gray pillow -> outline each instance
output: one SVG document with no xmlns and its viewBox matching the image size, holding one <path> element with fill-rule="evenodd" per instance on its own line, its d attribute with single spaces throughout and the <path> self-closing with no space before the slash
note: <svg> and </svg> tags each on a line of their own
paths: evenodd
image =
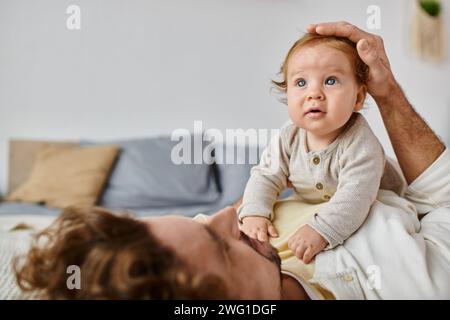
<svg viewBox="0 0 450 320">
<path fill-rule="evenodd" d="M 251 172 L 251 168 L 259 163 L 262 153 L 265 149 L 266 146 L 246 145 L 239 145 L 235 147 L 233 152 L 234 156 L 234 163 L 230 164 L 226 164 L 224 160 L 217 164 L 218 178 L 218 182 L 222 195 L 218 206 L 224 206 L 233 204 L 242 197 Z M 226 159 L 226 155 L 232 147 L 219 144 L 217 144 L 216 149 L 221 149 L 223 153 L 223 159 Z M 284 189 L 278 198 L 283 199 L 293 194 L 293 189 Z"/>
<path fill-rule="evenodd" d="M 172 148 L 180 142 L 171 140 L 169 136 L 158 136 L 158 137 L 120 141 L 110 141 L 106 143 L 118 145 L 122 148 L 100 200 L 99 204 L 104 207 L 129 209 L 148 208 L 158 208 L 174 206 L 200 204 L 213 202 L 219 198 L 219 193 L 215 177 L 215 167 L 204 163 L 200 164 L 184 164 L 176 165 L 171 160 Z M 82 144 L 97 144 L 92 142 L 82 141 Z M 191 143 L 192 149 L 194 139 L 192 135 Z"/>
<path fill-rule="evenodd" d="M 234 147 L 234 155 L 232 163 L 228 164 L 226 162 L 227 155 L 232 147 L 221 144 L 217 144 L 215 147 L 217 153 L 217 149 L 221 149 L 223 153 L 222 161 L 219 160 L 217 164 L 218 172 L 218 182 L 222 195 L 221 202 L 224 206 L 232 204 L 241 198 L 250 175 L 251 168 L 255 165 L 259 163 L 260 154 L 263 149 L 257 146 L 241 145 Z"/>
</svg>

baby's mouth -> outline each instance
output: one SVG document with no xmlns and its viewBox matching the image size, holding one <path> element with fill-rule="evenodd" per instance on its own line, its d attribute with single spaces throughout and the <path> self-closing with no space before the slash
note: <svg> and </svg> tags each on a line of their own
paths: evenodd
<svg viewBox="0 0 450 320">
<path fill-rule="evenodd" d="M 317 108 L 311 108 L 305 112 L 304 116 L 307 118 L 315 120 L 319 120 L 319 119 L 323 118 L 326 113 L 326 112 L 323 111 Z"/>
<path fill-rule="evenodd" d="M 306 110 L 305 115 L 315 115 L 324 114 L 325 112 L 318 109 L 313 109 L 311 110 L 307 111 Z"/>
<path fill-rule="evenodd" d="M 321 107 L 319 106 L 313 105 L 308 107 L 307 108 L 306 106 L 304 115 L 309 115 L 307 114 L 313 115 L 317 115 L 323 113 L 325 113 Z"/>
</svg>

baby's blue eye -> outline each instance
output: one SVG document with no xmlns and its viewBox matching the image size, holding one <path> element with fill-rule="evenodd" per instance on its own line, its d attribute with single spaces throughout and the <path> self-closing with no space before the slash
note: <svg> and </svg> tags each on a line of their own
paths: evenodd
<svg viewBox="0 0 450 320">
<path fill-rule="evenodd" d="M 326 85 L 332 85 L 336 84 L 336 79 L 334 78 L 329 78 L 325 81 Z"/>
<path fill-rule="evenodd" d="M 306 85 L 306 81 L 304 79 L 300 79 L 299 81 L 298 79 L 297 85 L 300 87 L 304 87 Z"/>
</svg>

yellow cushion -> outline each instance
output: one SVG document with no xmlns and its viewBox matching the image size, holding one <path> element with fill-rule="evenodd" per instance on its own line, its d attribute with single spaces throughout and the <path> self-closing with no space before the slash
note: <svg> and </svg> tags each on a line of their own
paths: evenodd
<svg viewBox="0 0 450 320">
<path fill-rule="evenodd" d="M 43 203 L 50 207 L 63 208 L 72 205 L 94 205 L 102 190 L 119 151 L 119 147 L 115 146 L 75 147 L 67 147 L 46 146 L 38 154 L 30 176 L 26 181 L 9 195 L 6 200 L 11 201 L 18 201 L 38 203 Z"/>
<path fill-rule="evenodd" d="M 314 261 L 309 264 L 305 264 L 295 256 L 293 252 L 288 247 L 288 242 L 291 237 L 300 227 L 307 223 L 320 208 L 321 204 L 314 205 L 305 203 L 298 200 L 288 198 L 277 202 L 274 207 L 274 212 L 276 219 L 274 219 L 273 223 L 279 234 L 279 237 L 270 239 L 271 244 L 277 249 L 282 260 L 283 270 L 289 271 L 306 280 L 310 280 L 313 276 L 314 270 Z"/>
<path fill-rule="evenodd" d="M 305 281 L 313 292 L 319 297 L 326 300 L 331 300 L 335 298 L 332 293 L 316 284 L 309 281 L 313 278 L 315 267 L 315 260 L 308 264 L 305 264 L 295 256 L 288 246 L 288 242 L 291 236 L 302 226 L 310 221 L 314 215 L 325 203 L 315 204 L 309 204 L 301 201 L 294 196 L 280 201 L 274 205 L 274 212 L 275 218 L 273 223 L 279 234 L 279 237 L 270 239 L 271 244 L 276 248 L 282 261 L 282 270 L 290 272 L 294 274 Z"/>
</svg>

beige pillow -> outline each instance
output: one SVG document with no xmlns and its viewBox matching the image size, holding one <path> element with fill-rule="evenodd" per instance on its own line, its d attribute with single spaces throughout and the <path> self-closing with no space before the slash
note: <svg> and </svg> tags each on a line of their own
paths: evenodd
<svg viewBox="0 0 450 320">
<path fill-rule="evenodd" d="M 110 172 L 120 148 L 116 146 L 72 147 L 68 147 L 46 146 L 38 154 L 29 178 L 5 199 L 9 201 L 18 201 L 38 203 L 43 203 L 50 207 L 63 208 L 72 205 L 94 205 L 96 202 L 109 176 Z"/>
</svg>

